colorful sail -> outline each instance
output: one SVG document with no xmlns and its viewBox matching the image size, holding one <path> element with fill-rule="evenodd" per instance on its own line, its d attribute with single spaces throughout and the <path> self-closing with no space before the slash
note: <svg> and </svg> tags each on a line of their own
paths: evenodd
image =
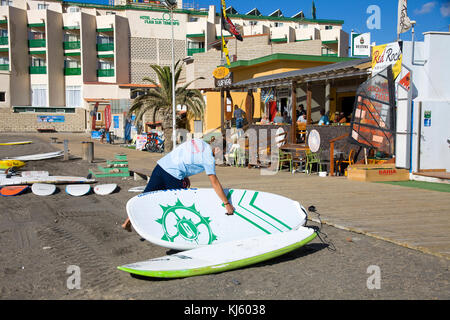
<svg viewBox="0 0 450 320">
<path fill-rule="evenodd" d="M 393 155 L 395 148 L 395 89 L 392 69 L 392 65 L 388 67 L 365 82 L 358 88 L 355 100 L 355 106 L 353 112 L 351 124 L 350 138 L 351 142 L 361 146 L 383 152 L 388 155 Z"/>
</svg>

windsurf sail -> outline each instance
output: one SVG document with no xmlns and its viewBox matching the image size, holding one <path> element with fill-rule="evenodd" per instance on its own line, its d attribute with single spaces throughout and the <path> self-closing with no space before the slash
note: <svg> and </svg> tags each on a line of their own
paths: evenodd
<svg viewBox="0 0 450 320">
<path fill-rule="evenodd" d="M 395 115 L 396 109 L 394 80 L 392 66 L 388 67 L 365 82 L 358 88 L 356 95 L 354 108 L 351 122 L 350 141 L 363 147 L 377 150 L 389 155 L 393 155 L 395 150 Z"/>
</svg>

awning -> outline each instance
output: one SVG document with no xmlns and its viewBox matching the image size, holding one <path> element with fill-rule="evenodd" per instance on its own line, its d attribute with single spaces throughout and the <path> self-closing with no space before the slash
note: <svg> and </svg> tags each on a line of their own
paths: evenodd
<svg viewBox="0 0 450 320">
<path fill-rule="evenodd" d="M 327 65 L 286 72 L 250 79 L 238 82 L 227 88 L 228 89 L 252 89 L 287 85 L 291 85 L 293 81 L 302 82 L 309 82 L 352 77 L 367 76 L 369 73 L 369 69 L 371 58 L 364 59 L 358 59 L 340 62 Z"/>
</svg>

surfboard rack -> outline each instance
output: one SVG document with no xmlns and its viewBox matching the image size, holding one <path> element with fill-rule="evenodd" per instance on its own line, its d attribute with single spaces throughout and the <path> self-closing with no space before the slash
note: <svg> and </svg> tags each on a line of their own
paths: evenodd
<svg viewBox="0 0 450 320">
<path fill-rule="evenodd" d="M 107 160 L 106 166 L 98 165 L 96 169 L 89 169 L 89 173 L 91 173 L 94 177 L 98 178 L 107 177 L 126 177 L 130 176 L 130 173 L 128 165 L 127 155 L 123 154 L 116 154 L 115 159 L 111 160 Z"/>
</svg>

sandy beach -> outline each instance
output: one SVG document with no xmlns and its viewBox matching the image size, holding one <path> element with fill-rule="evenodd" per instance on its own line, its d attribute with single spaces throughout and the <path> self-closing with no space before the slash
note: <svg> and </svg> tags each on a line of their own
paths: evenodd
<svg viewBox="0 0 450 320">
<path fill-rule="evenodd" d="M 82 197 L 73 197 L 65 193 L 63 185 L 59 185 L 56 194 L 48 197 L 39 197 L 30 192 L 16 197 L 0 197 L 0 299 L 185 299 L 189 300 L 206 299 L 230 300 L 239 299 L 270 299 L 281 300 L 304 299 L 450 299 L 450 283 L 449 260 L 444 259 L 363 235 L 324 225 L 322 230 L 332 245 L 324 243 L 318 237 L 306 246 L 278 258 L 242 269 L 216 274 L 182 279 L 166 280 L 137 278 L 116 269 L 120 265 L 149 259 L 172 253 L 166 249 L 141 240 L 138 234 L 125 231 L 120 227 L 126 217 L 125 203 L 136 194 L 128 192 L 128 188 L 145 185 L 145 181 L 136 181 L 131 177 L 121 178 L 97 178 L 98 183 L 117 183 L 119 187 L 112 195 L 100 196 L 92 193 Z M 28 162 L 24 170 L 47 170 L 52 175 L 65 175 L 86 177 L 89 169 L 105 162 L 107 158 L 96 157 L 95 163 L 91 164 L 72 154 L 67 162 L 62 158 Z M 0 142 L 32 140 L 30 145 L 0 146 L 0 158 L 56 151 L 62 148 L 50 143 L 48 136 L 11 135 L 0 135 Z M 368 289 L 367 281 L 370 276 L 367 269 L 373 265 L 379 266 L 381 273 L 381 289 Z M 70 289 L 67 284 L 70 276 L 70 265 L 79 267 L 81 279 L 81 289 Z M 144 153 L 143 158 L 148 154 L 148 168 L 152 169 L 158 156 Z M 200 177 L 192 181 L 201 185 L 207 177 Z M 117 154 L 124 149 L 117 146 Z M 309 225 L 318 226 L 313 221 Z"/>
</svg>

